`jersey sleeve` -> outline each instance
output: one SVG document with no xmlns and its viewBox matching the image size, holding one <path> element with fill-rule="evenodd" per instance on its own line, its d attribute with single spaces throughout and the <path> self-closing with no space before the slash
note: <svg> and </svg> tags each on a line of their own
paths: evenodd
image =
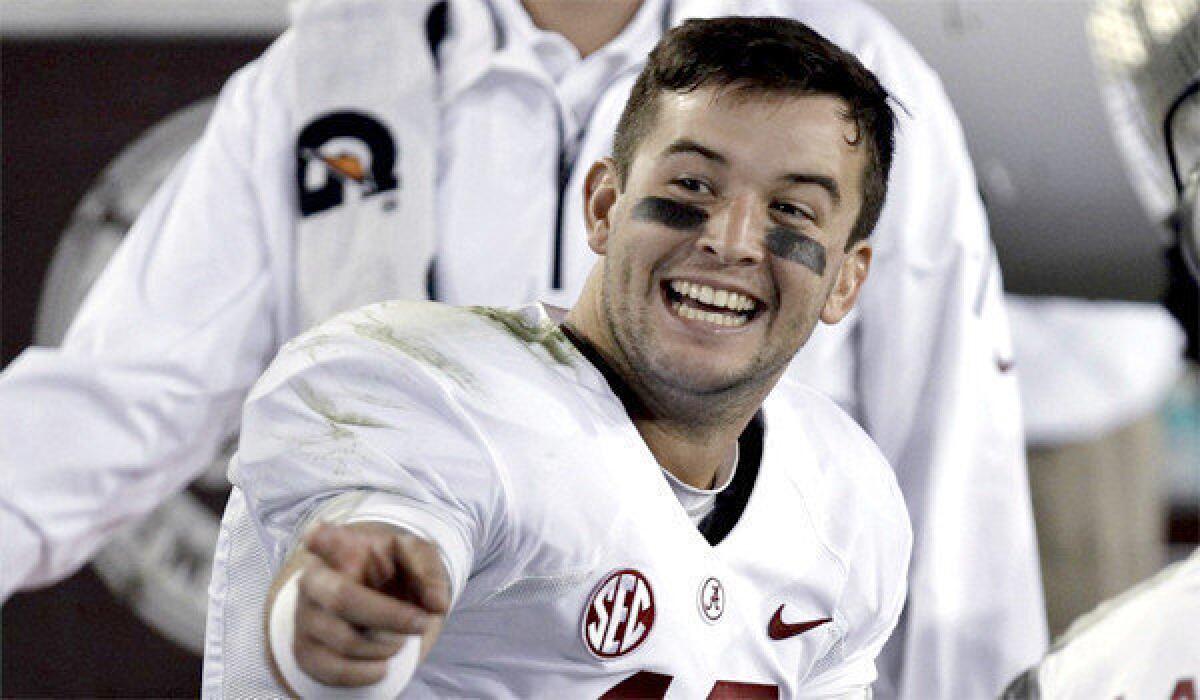
<svg viewBox="0 0 1200 700">
<path fill-rule="evenodd" d="M 476 561 L 497 547 L 506 537 L 506 490 L 484 437 L 476 429 L 448 377 L 423 362 L 437 356 L 427 349 L 417 350 L 419 360 L 379 338 L 354 335 L 358 323 L 350 315 L 290 342 L 249 396 L 245 409 L 241 445 L 230 471 L 231 481 L 242 490 L 273 568 L 280 566 L 314 516 L 327 519 L 341 503 L 345 520 L 377 520 L 403 527 L 433 540 L 443 553 L 457 600 Z"/>
<path fill-rule="evenodd" d="M 857 416 L 894 468 L 910 512 L 916 537 L 905 620 L 885 651 L 878 692 L 882 698 L 993 697 L 1007 681 L 1042 655 L 1047 639 L 1017 389 L 999 271 L 962 130 L 939 80 L 910 46 L 874 10 L 857 3 L 808 0 L 788 3 L 794 14 L 858 56 L 899 100 L 896 154 L 886 204 L 872 238 L 875 254 L 858 305 L 856 366 Z"/>
<path fill-rule="evenodd" d="M 272 265 L 282 254 L 266 241 L 265 210 L 281 199 L 263 191 L 263 133 L 280 132 L 261 111 L 271 89 L 263 85 L 261 64 L 255 62 L 233 77 L 224 89 L 202 137 L 148 203 L 86 299 L 60 348 L 29 347 L 0 376 L 0 511 L 5 524 L 0 600 L 19 589 L 50 583 L 77 570 L 115 527 L 144 515 L 194 477 L 212 459 L 235 425 L 241 401 L 279 343 L 279 282 Z M 281 171 L 278 186 L 288 186 Z"/>
</svg>

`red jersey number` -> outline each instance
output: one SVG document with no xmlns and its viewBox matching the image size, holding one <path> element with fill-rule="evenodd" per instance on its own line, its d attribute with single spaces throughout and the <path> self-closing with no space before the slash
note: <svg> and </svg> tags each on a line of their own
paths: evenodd
<svg viewBox="0 0 1200 700">
<path fill-rule="evenodd" d="M 629 677 L 609 690 L 601 696 L 601 700 L 614 700 L 624 698 L 659 699 L 664 698 L 673 676 L 647 671 L 642 671 Z M 708 700 L 773 700 L 779 698 L 779 690 L 777 686 L 733 681 L 718 681 L 713 687 L 708 696 Z"/>
</svg>

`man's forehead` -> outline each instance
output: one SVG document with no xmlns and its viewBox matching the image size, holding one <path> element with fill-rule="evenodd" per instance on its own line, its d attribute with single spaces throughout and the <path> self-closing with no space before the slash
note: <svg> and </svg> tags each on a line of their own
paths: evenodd
<svg viewBox="0 0 1200 700">
<path fill-rule="evenodd" d="M 849 115 L 848 105 L 839 97 L 822 94 L 732 93 L 715 89 L 682 93 L 667 93 L 661 96 L 656 122 L 642 145 L 641 154 L 655 161 L 684 157 L 703 160 L 722 167 L 748 163 L 775 171 L 777 177 L 786 178 L 789 173 L 808 170 L 821 163 L 827 169 L 840 165 L 860 165 L 865 162 L 865 149 L 860 127 Z"/>
<path fill-rule="evenodd" d="M 705 112 L 713 110 L 742 111 L 749 109 L 760 109 L 764 115 L 792 111 L 824 112 L 848 122 L 852 122 L 850 107 L 846 100 L 836 95 L 822 92 L 801 92 L 781 91 L 736 84 L 730 85 L 704 86 L 686 91 L 663 91 L 656 98 L 660 112 L 673 111 L 688 112 L 692 111 Z"/>
<path fill-rule="evenodd" d="M 731 92 L 727 89 L 710 88 L 684 93 L 671 92 L 660 95 L 656 118 L 647 140 L 658 142 L 659 146 L 678 140 L 688 140 L 700 143 L 719 141 L 724 137 L 726 150 L 754 141 L 778 142 L 787 140 L 791 136 L 802 136 L 809 141 L 824 135 L 839 137 L 828 139 L 831 145 L 843 147 L 851 151 L 862 145 L 861 130 L 847 103 L 841 98 L 825 94 L 807 94 L 797 95 L 743 91 Z"/>
</svg>

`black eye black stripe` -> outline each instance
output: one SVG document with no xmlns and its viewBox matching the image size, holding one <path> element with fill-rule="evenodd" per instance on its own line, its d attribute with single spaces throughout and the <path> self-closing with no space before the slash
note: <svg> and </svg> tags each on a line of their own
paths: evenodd
<svg viewBox="0 0 1200 700">
<path fill-rule="evenodd" d="M 697 206 L 662 197 L 648 196 L 639 201 L 634 207 L 633 216 L 640 220 L 659 224 L 678 231 L 687 232 L 698 232 L 707 222 L 710 216 L 705 210 Z M 814 239 L 789 227 L 775 226 L 768 230 L 766 240 L 767 249 L 775 256 L 803 265 L 819 275 L 823 275 L 826 265 L 826 251 L 823 245 Z"/>
<path fill-rule="evenodd" d="M 634 217 L 641 220 L 659 224 L 680 231 L 697 231 L 706 223 L 709 217 L 708 213 L 699 207 L 689 204 L 662 197 L 648 196 L 639 201 L 632 212 Z"/>
<path fill-rule="evenodd" d="M 766 242 L 768 250 L 778 257 L 803 265 L 819 275 L 823 275 L 826 265 L 826 251 L 823 245 L 814 239 L 796 230 L 780 226 L 776 226 L 768 231 Z"/>
</svg>

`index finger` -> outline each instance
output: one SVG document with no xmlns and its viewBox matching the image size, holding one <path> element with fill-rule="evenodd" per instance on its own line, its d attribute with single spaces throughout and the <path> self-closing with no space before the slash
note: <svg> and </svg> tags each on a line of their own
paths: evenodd
<svg viewBox="0 0 1200 700">
<path fill-rule="evenodd" d="M 401 634 L 423 634 L 428 627 L 428 616 L 420 606 L 374 590 L 358 583 L 322 563 L 316 562 L 305 571 L 299 581 L 299 591 L 301 595 L 350 623 L 368 629 L 380 629 Z"/>
<path fill-rule="evenodd" d="M 427 540 L 407 532 L 395 534 L 390 543 L 390 554 L 398 569 L 397 581 L 400 585 L 399 594 L 410 599 L 431 613 L 443 614 L 448 611 L 450 604 L 450 587 L 448 573 L 438 548 Z"/>
</svg>

